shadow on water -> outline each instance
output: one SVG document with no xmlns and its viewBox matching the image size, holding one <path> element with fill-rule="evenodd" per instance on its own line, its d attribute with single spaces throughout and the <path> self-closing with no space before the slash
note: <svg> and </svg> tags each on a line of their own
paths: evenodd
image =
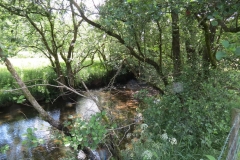
<svg viewBox="0 0 240 160">
<path fill-rule="evenodd" d="M 64 156 L 64 152 L 57 146 L 52 144 L 51 138 L 52 130 L 50 125 L 46 122 L 41 119 L 38 114 L 33 107 L 25 106 L 15 104 L 4 108 L 0 108 L 0 148 L 6 144 L 10 146 L 9 151 L 5 154 L 0 154 L 0 160 L 18 160 L 22 159 L 27 160 L 27 159 L 42 160 L 55 160 L 60 158 Z M 134 114 L 138 103 L 131 98 L 132 91 L 124 91 L 105 92 L 97 91 L 93 91 L 93 94 L 96 95 L 101 104 L 105 110 L 110 113 L 110 118 L 119 125 L 123 125 L 128 123 L 133 120 Z M 87 119 L 93 114 L 99 110 L 95 104 L 91 100 L 84 98 L 79 98 L 78 102 L 72 105 L 70 105 L 65 102 L 60 100 L 55 102 L 52 104 L 42 104 L 43 108 L 48 111 L 53 118 L 62 122 L 67 120 L 70 115 L 74 115 L 81 116 Z M 27 138 L 23 134 L 26 134 L 28 128 L 38 128 L 35 132 L 35 136 L 39 139 L 44 139 L 45 143 L 42 145 L 35 148 L 28 148 L 21 143 Z"/>
</svg>

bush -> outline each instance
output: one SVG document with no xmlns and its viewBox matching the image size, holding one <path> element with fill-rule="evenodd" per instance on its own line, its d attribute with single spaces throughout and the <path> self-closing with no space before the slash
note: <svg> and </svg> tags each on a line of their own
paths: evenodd
<svg viewBox="0 0 240 160">
<path fill-rule="evenodd" d="M 81 145 L 83 147 L 89 147 L 92 149 L 96 149 L 99 143 L 102 142 L 103 142 L 107 132 L 106 127 L 106 126 L 102 124 L 102 119 L 104 115 L 105 117 L 105 112 L 100 112 L 102 113 L 96 113 L 94 116 L 93 114 L 89 120 L 90 121 L 86 121 L 81 118 L 77 118 L 72 121 L 74 122 L 66 121 L 64 124 L 65 127 L 72 127 L 70 130 L 70 132 L 71 136 L 69 136 L 63 137 L 63 141 L 65 145 L 66 146 L 70 146 L 74 148 L 74 150 L 75 150 L 79 149 L 79 145 Z"/>
<path fill-rule="evenodd" d="M 171 137 L 175 137 L 179 143 L 177 149 L 181 155 L 176 157 L 179 159 L 185 159 L 189 155 L 196 155 L 195 158 L 199 158 L 203 157 L 202 154 L 206 154 L 215 155 L 217 150 L 219 155 L 222 145 L 224 144 L 225 138 L 230 129 L 229 123 L 230 119 L 230 114 L 229 112 L 232 107 L 232 103 L 236 104 L 240 101 L 237 98 L 236 93 L 230 90 L 225 86 L 236 86 L 236 77 L 229 79 L 229 73 L 221 73 L 216 71 L 211 74 L 207 80 L 199 79 L 194 79 L 192 75 L 183 75 L 179 80 L 183 85 L 183 92 L 175 93 L 171 90 L 161 97 L 161 102 L 157 103 L 153 97 L 149 97 L 142 95 L 142 101 L 145 106 L 143 109 L 143 114 L 145 122 L 148 125 L 152 135 L 151 140 L 155 143 L 161 142 L 161 139 L 159 135 L 166 133 Z M 179 155 L 180 154 L 172 153 L 173 159 L 174 155 Z M 151 148 L 154 152 L 155 148 Z"/>
</svg>

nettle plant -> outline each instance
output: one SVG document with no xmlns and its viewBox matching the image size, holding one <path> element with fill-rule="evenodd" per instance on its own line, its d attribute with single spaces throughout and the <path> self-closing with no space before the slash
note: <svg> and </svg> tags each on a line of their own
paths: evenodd
<svg viewBox="0 0 240 160">
<path fill-rule="evenodd" d="M 98 145 L 98 144 L 102 142 L 107 132 L 106 126 L 102 124 L 103 115 L 104 117 L 106 113 L 104 112 L 99 112 L 101 113 L 97 113 L 91 117 L 88 121 L 84 120 L 81 118 L 77 118 L 72 121 L 73 122 L 68 121 L 64 123 L 65 126 L 71 128 L 70 132 L 71 136 L 67 136 L 63 138 L 64 145 L 66 146 L 70 146 L 74 148 L 76 150 L 78 149 L 79 145 L 84 146 L 91 147 L 89 148 L 96 149 Z"/>
</svg>

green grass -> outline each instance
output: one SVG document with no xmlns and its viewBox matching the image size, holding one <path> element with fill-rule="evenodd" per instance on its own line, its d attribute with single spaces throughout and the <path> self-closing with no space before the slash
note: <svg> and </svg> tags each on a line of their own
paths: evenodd
<svg viewBox="0 0 240 160">
<path fill-rule="evenodd" d="M 35 87 L 30 87 L 29 89 L 32 94 L 36 97 L 43 97 L 48 98 L 52 96 L 57 94 L 58 89 L 51 87 L 41 86 L 37 86 L 37 84 L 56 84 L 54 79 L 56 79 L 56 75 L 53 70 L 50 66 L 48 59 L 44 58 L 11 58 L 10 60 L 17 72 L 20 76 L 27 86 L 31 86 L 35 85 Z M 7 105 L 13 102 L 13 97 L 18 97 L 22 94 L 21 90 L 13 90 L 19 88 L 17 84 L 7 69 L 3 64 L 0 64 L 0 107 L 2 104 Z M 91 89 L 91 83 L 106 82 L 106 78 L 107 72 L 106 70 L 100 62 L 101 61 L 95 61 L 94 64 L 89 67 L 83 69 L 77 74 L 76 83 L 79 88 L 81 86 L 80 79 L 82 79 Z M 86 64 L 90 63 L 90 60 L 85 62 Z M 64 66 L 63 62 L 61 66 Z"/>
<path fill-rule="evenodd" d="M 85 68 L 78 73 L 77 77 L 79 77 L 79 79 L 76 79 L 76 83 L 78 84 L 82 83 L 80 81 L 81 78 L 91 89 L 91 85 L 94 85 L 94 83 L 101 83 L 105 85 L 106 85 L 108 77 L 108 73 L 107 71 L 101 63 L 100 61 L 95 61 L 93 65 L 90 66 L 92 67 Z"/>
<path fill-rule="evenodd" d="M 33 61 L 27 62 L 27 60 L 19 59 L 18 60 L 10 61 L 13 63 L 14 67 L 19 75 L 25 83 L 28 86 L 32 86 L 38 84 L 46 84 L 52 81 L 52 79 L 56 78 L 55 74 L 50 67 L 47 67 L 47 65 L 41 61 L 40 61 L 33 63 Z M 14 90 L 18 88 L 19 88 L 16 82 L 8 71 L 5 66 L 1 65 L 0 66 L 0 78 L 1 76 L 0 83 L 0 104 L 5 105 L 3 106 L 8 105 L 13 102 L 14 102 L 13 97 L 18 97 L 22 94 L 21 90 Z M 42 86 L 36 86 L 34 87 L 30 87 L 29 89 L 32 94 L 36 97 L 43 97 L 48 96 L 49 92 L 49 91 L 48 87 Z M 43 64 L 42 66 L 39 64 Z"/>
</svg>

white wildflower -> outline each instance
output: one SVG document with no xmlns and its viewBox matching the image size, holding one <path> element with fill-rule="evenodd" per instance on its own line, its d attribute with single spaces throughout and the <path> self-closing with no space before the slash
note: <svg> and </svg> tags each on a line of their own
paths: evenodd
<svg viewBox="0 0 240 160">
<path fill-rule="evenodd" d="M 131 133 L 127 133 L 126 138 L 129 139 L 131 138 L 132 134 Z"/>
<path fill-rule="evenodd" d="M 177 143 L 177 142 L 176 138 L 169 138 L 169 142 L 173 145 L 176 145 Z"/>
<path fill-rule="evenodd" d="M 131 158 L 135 156 L 134 155 L 132 152 L 130 155 Z"/>
<path fill-rule="evenodd" d="M 148 160 L 152 159 L 153 155 L 151 151 L 150 150 L 146 150 L 142 153 L 142 157 L 147 160 Z"/>
<path fill-rule="evenodd" d="M 142 113 L 138 113 L 135 117 L 135 123 L 139 123 L 143 121 L 143 117 Z"/>
<path fill-rule="evenodd" d="M 68 143 L 64 144 L 65 147 L 69 147 L 70 145 L 70 143 Z"/>
<path fill-rule="evenodd" d="M 155 104 L 159 104 L 160 103 L 160 99 L 156 99 L 152 102 Z"/>
<path fill-rule="evenodd" d="M 163 140 L 167 140 L 168 138 L 168 137 L 167 133 L 165 133 L 161 135 L 161 137 Z"/>
<path fill-rule="evenodd" d="M 141 126 L 141 130 L 143 130 L 143 131 L 147 129 L 148 127 L 148 125 L 144 123 L 145 124 L 141 124 L 140 128 Z"/>
</svg>

